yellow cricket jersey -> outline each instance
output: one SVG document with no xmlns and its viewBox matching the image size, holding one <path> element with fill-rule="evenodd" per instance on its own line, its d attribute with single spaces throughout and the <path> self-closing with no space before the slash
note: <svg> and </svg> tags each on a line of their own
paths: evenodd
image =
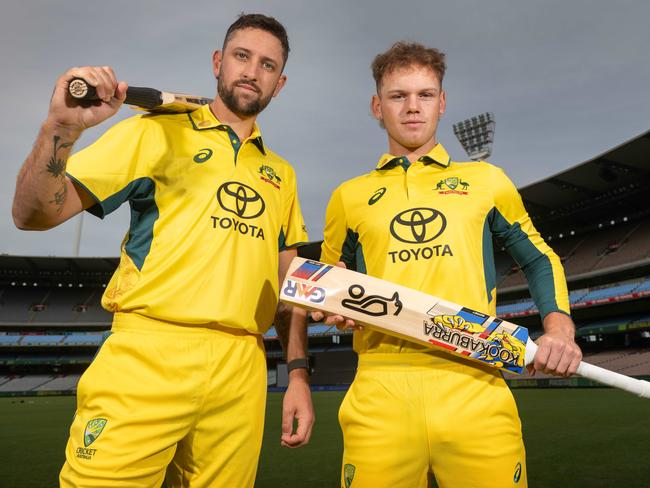
<svg viewBox="0 0 650 488">
<path fill-rule="evenodd" d="M 374 171 L 345 182 L 334 191 L 328 206 L 321 260 L 332 264 L 342 260 L 350 268 L 434 295 L 492 315 L 496 313 L 496 276 L 492 239 L 495 235 L 522 268 L 527 277 L 532 295 L 543 317 L 553 310 L 569 313 L 568 294 L 564 274 L 559 259 L 534 228 L 515 187 L 502 170 L 486 162 L 452 162 L 443 146 L 438 144 L 426 155 L 409 165 L 406 157 L 398 158 L 385 153 Z M 411 352 L 424 350 L 422 346 L 366 329 L 354 335 L 354 347 L 357 352 Z"/>
<path fill-rule="evenodd" d="M 130 226 L 122 244 L 120 264 L 107 287 L 101 303 L 108 311 L 131 312 L 152 318 L 184 324 L 207 324 L 215 322 L 227 327 L 245 329 L 253 333 L 264 333 L 272 323 L 278 298 L 278 252 L 308 240 L 297 194 L 295 173 L 288 163 L 265 147 L 257 125 L 250 137 L 241 141 L 230 127 L 219 122 L 207 105 L 189 114 L 135 116 L 113 126 L 97 142 L 70 157 L 67 169 L 69 177 L 88 191 L 97 202 L 88 211 L 102 218 L 128 201 L 131 209 Z"/>
</svg>

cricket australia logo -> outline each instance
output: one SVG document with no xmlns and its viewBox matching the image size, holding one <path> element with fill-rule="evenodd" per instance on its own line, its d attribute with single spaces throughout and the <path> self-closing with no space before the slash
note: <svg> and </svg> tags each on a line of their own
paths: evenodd
<svg viewBox="0 0 650 488">
<path fill-rule="evenodd" d="M 261 165 L 258 170 L 258 172 L 261 176 L 260 175 L 260 179 L 270 184 L 276 188 L 280 190 L 280 185 L 279 185 L 282 181 L 273 168 L 267 165 Z"/>
<path fill-rule="evenodd" d="M 471 185 L 467 182 L 458 177 L 450 177 L 439 181 L 435 188 L 438 192 L 438 194 L 452 194 L 467 195 L 468 193 L 467 189 Z"/>
<path fill-rule="evenodd" d="M 344 468 L 343 473 L 345 488 L 350 488 L 352 484 L 356 470 L 354 465 L 350 464 L 345 464 Z"/>
<path fill-rule="evenodd" d="M 96 453 L 97 449 L 89 447 L 101 434 L 107 423 L 107 419 L 101 418 L 91 419 L 86 425 L 84 432 L 84 447 L 78 447 L 76 450 L 76 457 L 82 459 L 91 460 Z"/>
<path fill-rule="evenodd" d="M 84 435 L 84 446 L 87 447 L 89 446 L 99 437 L 107 423 L 107 419 L 99 418 L 97 419 L 93 419 L 88 422 L 85 428 Z"/>
</svg>

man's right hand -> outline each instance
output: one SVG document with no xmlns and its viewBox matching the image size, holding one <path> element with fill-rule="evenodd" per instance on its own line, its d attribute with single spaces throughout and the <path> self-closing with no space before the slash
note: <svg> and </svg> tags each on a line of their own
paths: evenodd
<svg viewBox="0 0 650 488">
<path fill-rule="evenodd" d="M 357 324 L 354 320 L 338 315 L 326 314 L 325 312 L 319 311 L 312 311 L 311 314 L 312 320 L 315 322 L 322 322 L 327 325 L 334 325 L 340 330 L 354 329 L 355 330 L 363 330 L 363 325 Z"/>
<path fill-rule="evenodd" d="M 18 175 L 12 210 L 13 221 L 20 230 L 46 230 L 62 223 L 95 203 L 93 198 L 81 186 L 76 186 L 66 174 L 67 161 L 74 144 L 84 130 L 100 123 L 115 114 L 126 98 L 127 83 L 117 81 L 112 69 L 108 67 L 85 67 L 70 69 L 57 80 L 51 100 L 47 118 L 41 129 L 31 152 L 26 159 Z M 73 98 L 68 91 L 69 82 L 76 77 L 82 78 L 95 88 L 100 100 L 95 102 L 81 103 Z"/>
<path fill-rule="evenodd" d="M 78 136 L 85 129 L 97 125 L 115 114 L 119 109 L 126 97 L 127 84 L 123 82 L 118 82 L 113 71 L 110 67 L 76 67 L 69 70 L 57 80 L 50 104 L 47 122 L 58 128 L 66 130 L 72 135 Z M 68 89 L 69 82 L 76 77 L 82 78 L 89 84 L 94 87 L 100 100 L 95 102 L 80 102 L 76 100 L 69 94 Z"/>
<path fill-rule="evenodd" d="M 335 325 L 340 330 L 354 329 L 355 330 L 363 330 L 363 326 L 350 319 L 337 314 L 330 314 L 320 311 L 311 311 L 311 317 L 314 322 L 322 322 L 327 325 Z M 338 267 L 347 268 L 347 267 L 343 261 L 339 261 L 337 264 Z"/>
</svg>

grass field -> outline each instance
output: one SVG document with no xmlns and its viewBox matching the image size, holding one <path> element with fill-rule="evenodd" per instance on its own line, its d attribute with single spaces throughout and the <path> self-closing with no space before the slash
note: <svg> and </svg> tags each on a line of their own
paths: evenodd
<svg viewBox="0 0 650 488">
<path fill-rule="evenodd" d="M 650 486 L 650 458 L 648 447 L 650 436 L 650 402 L 618 391 L 603 389 L 579 390 L 560 389 L 556 390 L 515 390 L 524 427 L 529 475 L 529 487 L 534 488 L 568 487 L 575 488 L 638 488 Z M 62 462 L 68 427 L 74 412 L 74 397 L 31 397 L 27 398 L 0 398 L 0 488 L 57 487 L 57 476 Z M 293 487 L 330 488 L 338 486 L 341 451 L 341 436 L 337 421 L 337 411 L 344 392 L 314 392 L 317 421 L 310 446 L 297 450 L 281 449 L 279 443 L 281 394 L 269 394 L 266 428 L 256 487 L 263 488 Z"/>
</svg>

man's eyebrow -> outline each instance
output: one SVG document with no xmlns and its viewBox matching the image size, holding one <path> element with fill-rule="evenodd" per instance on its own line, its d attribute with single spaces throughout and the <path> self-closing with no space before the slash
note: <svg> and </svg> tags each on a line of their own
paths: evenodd
<svg viewBox="0 0 650 488">
<path fill-rule="evenodd" d="M 424 88 L 420 88 L 415 90 L 401 89 L 402 88 L 391 89 L 387 91 L 388 94 L 399 93 L 406 93 L 410 91 L 419 92 L 429 91 L 434 92 L 438 92 L 441 90 L 437 87 L 426 87 Z"/>
</svg>

